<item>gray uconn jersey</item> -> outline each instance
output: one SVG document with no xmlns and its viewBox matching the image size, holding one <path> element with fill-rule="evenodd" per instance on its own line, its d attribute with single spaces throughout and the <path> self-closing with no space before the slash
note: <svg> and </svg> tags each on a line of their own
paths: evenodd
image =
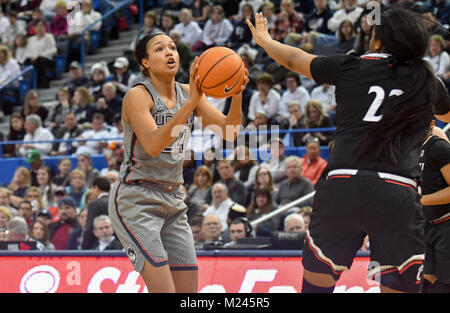
<svg viewBox="0 0 450 313">
<path fill-rule="evenodd" d="M 187 146 L 194 117 L 192 113 L 183 127 L 177 138 L 156 157 L 150 156 L 144 149 L 137 139 L 136 135 L 132 129 L 131 124 L 122 120 L 123 125 L 124 143 L 124 160 L 120 168 L 119 178 L 124 182 L 129 183 L 142 180 L 170 185 L 178 185 L 183 183 L 182 173 L 183 169 L 184 151 Z M 154 104 L 153 108 L 150 112 L 159 128 L 173 117 L 176 112 L 180 109 L 189 98 L 189 94 L 186 91 L 180 84 L 176 82 L 176 105 L 171 109 L 168 108 L 152 84 L 147 80 L 135 85 L 144 85 L 152 97 Z"/>
</svg>

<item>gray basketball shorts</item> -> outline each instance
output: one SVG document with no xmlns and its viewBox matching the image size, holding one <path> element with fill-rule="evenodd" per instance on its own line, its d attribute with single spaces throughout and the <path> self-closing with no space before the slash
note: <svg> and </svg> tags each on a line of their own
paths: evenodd
<svg viewBox="0 0 450 313">
<path fill-rule="evenodd" d="M 146 259 L 154 267 L 164 266 L 168 264 L 171 270 L 198 270 L 197 261 L 192 232 L 187 220 L 187 207 L 184 202 L 184 192 L 179 188 L 169 192 L 160 191 L 146 186 L 125 184 L 119 181 L 112 186 L 109 202 L 109 215 L 115 232 L 122 244 L 127 255 L 137 272 L 141 272 Z"/>
</svg>

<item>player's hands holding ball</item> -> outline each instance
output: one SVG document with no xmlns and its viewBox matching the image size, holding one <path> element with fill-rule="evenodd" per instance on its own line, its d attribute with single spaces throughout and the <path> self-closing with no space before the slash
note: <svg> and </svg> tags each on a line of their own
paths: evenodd
<svg viewBox="0 0 450 313">
<path fill-rule="evenodd" d="M 202 99 L 203 93 L 199 86 L 198 63 L 198 57 L 196 57 L 192 63 L 190 69 L 190 78 L 189 82 L 190 90 L 190 97 L 195 105 L 199 104 L 201 97 Z"/>
</svg>

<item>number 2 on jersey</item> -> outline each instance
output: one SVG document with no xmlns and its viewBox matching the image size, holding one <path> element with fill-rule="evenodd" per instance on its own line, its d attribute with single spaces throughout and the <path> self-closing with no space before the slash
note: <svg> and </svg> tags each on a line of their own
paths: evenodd
<svg viewBox="0 0 450 313">
<path fill-rule="evenodd" d="M 383 115 L 376 115 L 377 112 L 383 102 L 383 101 L 385 97 L 385 92 L 383 88 L 379 86 L 371 86 L 369 90 L 368 94 L 375 93 L 375 98 L 371 104 L 366 114 L 363 119 L 363 121 L 372 122 L 377 122 L 381 120 L 382 116 Z M 394 96 L 398 96 L 404 93 L 403 92 L 403 91 L 399 89 L 392 89 L 389 94 L 389 97 Z"/>
</svg>

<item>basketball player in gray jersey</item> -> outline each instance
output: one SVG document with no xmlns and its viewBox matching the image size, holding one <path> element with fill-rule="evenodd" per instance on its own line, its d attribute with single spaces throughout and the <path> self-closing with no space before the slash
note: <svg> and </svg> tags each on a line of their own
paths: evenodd
<svg viewBox="0 0 450 313">
<path fill-rule="evenodd" d="M 141 276 L 145 282 L 149 292 L 197 292 L 198 284 L 198 270 L 193 238 L 187 219 L 184 193 L 179 187 L 183 184 L 182 169 L 185 148 L 190 135 L 190 130 L 195 115 L 201 118 L 203 126 L 209 127 L 225 140 L 234 141 L 239 131 L 242 112 L 242 92 L 248 82 L 247 72 L 244 85 L 232 98 L 231 107 L 227 116 L 210 105 L 206 97 L 198 88 L 197 57 L 190 68 L 190 84 L 179 84 L 174 80 L 179 67 L 179 56 L 174 42 L 162 32 L 141 38 L 135 50 L 136 61 L 144 68 L 144 74 L 148 79 L 130 89 L 124 97 L 122 110 L 125 156 L 120 172 L 119 181 L 114 184 L 110 196 L 109 213 L 114 229 L 135 269 Z"/>
</svg>

